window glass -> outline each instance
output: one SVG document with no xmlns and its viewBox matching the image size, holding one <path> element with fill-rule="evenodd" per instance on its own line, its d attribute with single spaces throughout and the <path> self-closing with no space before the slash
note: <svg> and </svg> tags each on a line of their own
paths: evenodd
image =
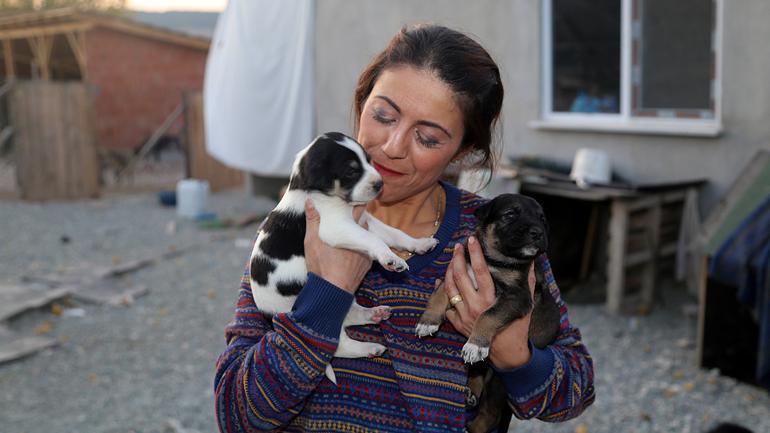
<svg viewBox="0 0 770 433">
<path fill-rule="evenodd" d="M 638 109 L 712 109 L 711 83 L 713 76 L 712 33 L 714 17 L 714 9 L 712 0 L 641 0 L 641 36 L 638 42 L 642 47 L 638 52 L 641 56 L 636 63 L 640 65 L 640 87 L 637 91 L 640 97 L 633 105 Z"/>
<path fill-rule="evenodd" d="M 553 43 L 552 58 L 553 75 L 552 110 L 556 112 L 599 113 L 620 113 L 621 0 L 552 0 L 552 39 Z"/>
</svg>

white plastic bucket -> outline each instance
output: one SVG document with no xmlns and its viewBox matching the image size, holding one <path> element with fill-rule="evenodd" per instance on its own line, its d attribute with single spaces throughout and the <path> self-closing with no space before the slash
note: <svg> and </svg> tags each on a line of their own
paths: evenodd
<svg viewBox="0 0 770 433">
<path fill-rule="evenodd" d="M 587 188 L 591 183 L 608 184 L 611 180 L 611 168 L 609 156 L 605 151 L 597 149 L 581 148 L 576 153 L 573 163 L 570 178 L 574 179 L 580 188 Z"/>
<path fill-rule="evenodd" d="M 209 182 L 195 179 L 185 179 L 179 181 L 176 188 L 177 202 L 177 214 L 179 217 L 195 219 L 206 211 L 209 192 Z"/>
</svg>

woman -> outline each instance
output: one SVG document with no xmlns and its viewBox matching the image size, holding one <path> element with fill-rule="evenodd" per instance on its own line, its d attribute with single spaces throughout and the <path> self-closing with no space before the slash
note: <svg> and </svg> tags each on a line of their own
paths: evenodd
<svg viewBox="0 0 770 433">
<path fill-rule="evenodd" d="M 440 245 L 422 256 L 396 251 L 409 262 L 410 270 L 402 274 L 388 272 L 364 255 L 324 245 L 317 236 L 319 216 L 308 202 L 305 244 L 309 278 L 290 313 L 266 318 L 252 301 L 248 272 L 244 274 L 234 319 L 225 330 L 229 345 L 218 361 L 215 384 L 217 417 L 221 431 L 461 431 L 474 412 L 466 408 L 467 368 L 459 353 L 475 320 L 493 301 L 491 279 L 478 245 L 471 237 L 468 244 L 479 287 L 477 292 L 467 272 L 461 242 L 473 232 L 476 222 L 472 212 L 484 199 L 438 180 L 448 164 L 474 153 L 484 166 L 492 165 L 491 135 L 502 105 L 503 91 L 497 66 L 481 46 L 461 33 L 439 26 L 421 26 L 402 30 L 360 75 L 354 103 L 357 136 L 385 181 L 381 195 L 366 207 L 375 217 L 416 237 L 435 236 Z M 553 345 L 541 350 L 528 343 L 528 316 L 500 331 L 493 341 L 488 361 L 505 382 L 514 416 L 555 422 L 576 416 L 593 401 L 593 366 L 577 329 L 571 327 L 545 256 L 537 260 L 562 310 L 561 331 Z M 390 305 L 393 315 L 378 326 L 350 327 L 347 331 L 354 339 L 379 342 L 389 348 L 382 357 L 351 359 L 333 358 L 342 320 L 354 297 L 364 306 Z M 448 295 L 462 298 L 447 315 L 448 320 L 433 337 L 418 339 L 414 328 L 438 279 L 446 279 Z M 325 379 L 324 368 L 331 361 L 339 385 Z"/>
</svg>

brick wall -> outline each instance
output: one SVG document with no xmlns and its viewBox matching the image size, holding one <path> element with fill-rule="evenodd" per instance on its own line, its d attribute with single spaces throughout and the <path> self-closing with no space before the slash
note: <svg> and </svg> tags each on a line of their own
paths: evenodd
<svg viewBox="0 0 770 433">
<path fill-rule="evenodd" d="M 110 148 L 135 148 L 141 146 L 182 100 L 182 93 L 187 90 L 202 90 L 207 52 L 105 29 L 95 28 L 86 33 L 86 50 L 88 58 L 88 81 L 97 87 L 95 110 L 98 146 Z"/>
</svg>

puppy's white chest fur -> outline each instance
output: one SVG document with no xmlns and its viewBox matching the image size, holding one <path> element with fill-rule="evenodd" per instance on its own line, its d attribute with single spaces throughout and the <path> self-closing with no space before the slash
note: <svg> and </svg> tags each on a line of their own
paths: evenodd
<svg viewBox="0 0 770 433">
<path fill-rule="evenodd" d="M 365 212 L 360 223 L 368 225 L 368 231 L 353 219 L 353 205 L 369 202 L 378 195 L 383 185 L 381 177 L 369 163 L 368 158 L 359 143 L 339 133 L 330 133 L 321 136 L 298 154 L 294 164 L 288 191 L 263 224 L 255 242 L 250 261 L 250 281 L 255 304 L 261 311 L 271 314 L 285 313 L 291 310 L 297 297 L 307 281 L 307 266 L 304 254 L 304 239 L 306 228 L 304 209 L 306 200 L 310 197 L 320 216 L 319 236 L 322 241 L 334 247 L 359 251 L 378 261 L 386 269 L 399 272 L 408 269 L 406 262 L 392 252 L 390 247 L 422 254 L 434 248 L 437 242 L 434 238 L 415 239 L 400 231 L 386 225 Z M 356 341 L 349 338 L 345 332 L 341 332 L 339 344 L 334 356 L 349 357 L 379 356 L 386 348 L 380 344 Z M 343 322 L 343 326 L 374 324 L 389 317 L 390 309 L 386 306 L 366 308 L 354 303 Z M 328 366 L 326 374 L 334 382 L 334 373 Z"/>
</svg>

